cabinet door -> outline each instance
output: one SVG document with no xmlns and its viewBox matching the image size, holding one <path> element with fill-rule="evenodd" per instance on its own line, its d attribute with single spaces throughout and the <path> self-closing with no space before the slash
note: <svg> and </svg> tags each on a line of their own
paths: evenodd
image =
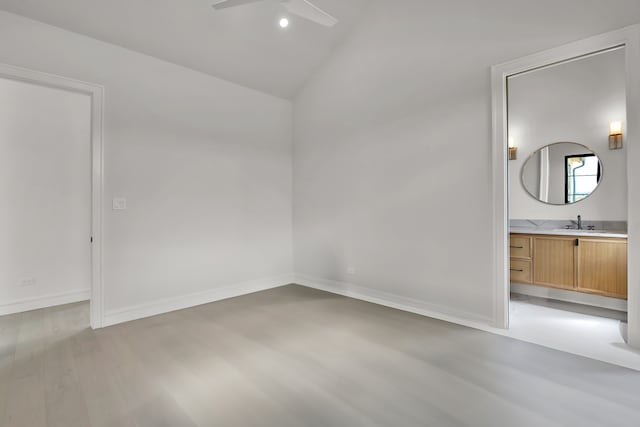
<svg viewBox="0 0 640 427">
<path fill-rule="evenodd" d="M 627 240 L 614 240 L 580 239 L 578 254 L 578 277 L 577 286 L 580 291 L 621 298 L 627 298 Z"/>
<path fill-rule="evenodd" d="M 534 239 L 534 283 L 540 285 L 573 290 L 575 287 L 575 260 L 576 238 L 570 237 L 536 236 Z"/>
</svg>

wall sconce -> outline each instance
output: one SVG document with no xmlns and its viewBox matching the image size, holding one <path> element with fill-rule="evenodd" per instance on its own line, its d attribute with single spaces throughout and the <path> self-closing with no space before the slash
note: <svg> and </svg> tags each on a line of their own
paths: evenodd
<svg viewBox="0 0 640 427">
<path fill-rule="evenodd" d="M 515 146 L 515 142 L 514 138 L 510 137 L 508 140 L 508 160 L 516 160 L 517 158 L 517 147 Z"/>
<path fill-rule="evenodd" d="M 622 121 L 610 122 L 609 146 L 609 150 L 621 149 L 623 146 Z"/>
</svg>

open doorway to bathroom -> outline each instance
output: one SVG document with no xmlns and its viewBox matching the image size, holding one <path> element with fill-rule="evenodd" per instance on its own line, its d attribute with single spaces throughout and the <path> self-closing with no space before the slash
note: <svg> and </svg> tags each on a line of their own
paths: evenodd
<svg viewBox="0 0 640 427">
<path fill-rule="evenodd" d="M 509 201 L 509 260 L 510 302 L 509 315 L 510 333 L 532 341 L 568 347 L 574 352 L 604 359 L 616 356 L 627 340 L 628 255 L 627 246 L 628 197 L 626 148 L 623 139 L 626 116 L 626 86 L 625 47 L 621 46 L 507 76 L 507 124 L 509 147 L 508 175 Z"/>
</svg>

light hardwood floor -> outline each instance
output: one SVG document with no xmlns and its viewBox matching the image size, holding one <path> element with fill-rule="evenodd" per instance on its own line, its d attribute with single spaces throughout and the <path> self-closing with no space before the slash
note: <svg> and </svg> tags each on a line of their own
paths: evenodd
<svg viewBox="0 0 640 427">
<path fill-rule="evenodd" d="M 640 373 L 530 344 L 298 286 L 289 286 L 95 331 L 88 329 L 88 304 L 75 304 L 0 318 L 0 426 L 83 426 L 490 426 L 640 426 Z"/>
</svg>

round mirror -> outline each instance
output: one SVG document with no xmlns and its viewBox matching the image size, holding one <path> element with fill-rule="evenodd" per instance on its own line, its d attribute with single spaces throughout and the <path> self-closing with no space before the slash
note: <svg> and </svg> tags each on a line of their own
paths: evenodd
<svg viewBox="0 0 640 427">
<path fill-rule="evenodd" d="M 593 193 L 600 183 L 602 178 L 602 170 L 601 161 L 595 153 L 584 145 L 568 142 L 561 142 L 548 145 L 534 152 L 524 164 L 522 172 L 522 182 L 525 189 L 533 198 L 545 203 L 555 205 L 563 205 L 572 204 L 584 199 Z"/>
</svg>

